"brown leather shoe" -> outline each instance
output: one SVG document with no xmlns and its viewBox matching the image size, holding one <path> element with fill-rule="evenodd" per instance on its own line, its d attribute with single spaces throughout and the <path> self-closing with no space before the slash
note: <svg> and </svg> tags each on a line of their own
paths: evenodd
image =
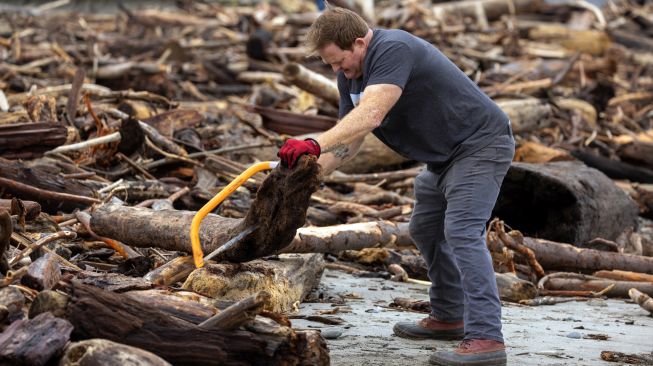
<svg viewBox="0 0 653 366">
<path fill-rule="evenodd" d="M 439 351 L 430 356 L 429 360 L 431 364 L 446 366 L 478 366 L 482 365 L 493 366 L 504 366 L 508 363 L 504 343 L 492 340 L 478 339 L 469 339 L 463 341 L 454 351 Z"/>
<path fill-rule="evenodd" d="M 400 337 L 412 339 L 425 339 L 448 340 L 462 339 L 464 335 L 464 325 L 462 321 L 456 322 L 446 322 L 440 321 L 433 317 L 430 316 L 417 322 L 400 322 L 395 324 L 393 328 L 394 333 Z"/>
</svg>

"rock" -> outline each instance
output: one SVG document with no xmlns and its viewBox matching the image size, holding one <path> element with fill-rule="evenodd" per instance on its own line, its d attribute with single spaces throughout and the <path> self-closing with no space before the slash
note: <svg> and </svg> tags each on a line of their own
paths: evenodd
<svg viewBox="0 0 653 366">
<path fill-rule="evenodd" d="M 103 339 L 90 339 L 88 340 L 72 343 L 66 348 L 65 353 L 58 366 L 119 366 L 128 365 L 151 366 L 169 366 L 171 364 L 154 354 L 139 348 L 129 346 Z"/>
<path fill-rule="evenodd" d="M 23 317 L 22 310 L 25 303 L 25 298 L 21 291 L 14 287 L 6 287 L 0 289 L 0 305 L 6 307 L 7 311 L 7 317 L 11 320 L 15 319 L 19 319 Z"/>
<path fill-rule="evenodd" d="M 335 339 L 339 338 L 342 334 L 342 330 L 338 328 L 333 327 L 331 328 L 322 329 L 321 332 L 322 337 L 326 339 Z"/>
<path fill-rule="evenodd" d="M 566 337 L 574 339 L 581 339 L 582 337 L 581 333 L 577 332 L 571 332 L 567 334 Z"/>
<path fill-rule="evenodd" d="M 42 313 L 46 312 L 50 312 L 57 317 L 64 317 L 66 306 L 69 298 L 65 295 L 55 291 L 47 290 L 39 293 L 35 298 L 30 307 L 28 317 L 33 318 Z"/>
</svg>

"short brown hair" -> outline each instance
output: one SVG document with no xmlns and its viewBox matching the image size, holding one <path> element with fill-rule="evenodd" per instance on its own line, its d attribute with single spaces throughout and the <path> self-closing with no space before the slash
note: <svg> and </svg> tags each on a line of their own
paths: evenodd
<svg viewBox="0 0 653 366">
<path fill-rule="evenodd" d="M 343 50 L 351 50 L 354 42 L 357 38 L 362 38 L 367 34 L 369 27 L 363 18 L 351 10 L 339 7 L 329 7 L 315 21 L 309 29 L 306 38 L 306 46 L 311 54 L 333 42 L 333 43 Z"/>
</svg>

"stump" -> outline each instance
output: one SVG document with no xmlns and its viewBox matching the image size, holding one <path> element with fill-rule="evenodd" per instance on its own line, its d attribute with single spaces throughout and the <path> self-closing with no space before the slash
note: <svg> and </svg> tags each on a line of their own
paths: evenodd
<svg viewBox="0 0 653 366">
<path fill-rule="evenodd" d="M 579 245 L 598 237 L 613 240 L 627 227 L 636 227 L 637 208 L 634 202 L 606 176 L 597 170 L 576 162 L 553 162 L 544 164 L 513 163 L 504 180 L 493 214 L 499 217 L 512 227 L 518 229 L 528 236 Z"/>
</svg>

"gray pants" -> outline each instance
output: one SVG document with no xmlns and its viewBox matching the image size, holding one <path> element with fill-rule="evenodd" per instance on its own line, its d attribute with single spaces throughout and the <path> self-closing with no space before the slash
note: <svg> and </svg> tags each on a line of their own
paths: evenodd
<svg viewBox="0 0 653 366">
<path fill-rule="evenodd" d="M 514 154 L 514 141 L 511 136 L 504 136 L 497 139 L 489 146 L 471 155 L 456 161 L 439 175 L 426 169 L 419 174 L 415 182 L 416 201 L 410 223 L 410 233 L 426 262 L 432 284 L 430 292 L 431 315 L 442 321 L 464 321 L 466 339 L 489 339 L 503 342 L 501 327 L 501 306 L 491 258 L 485 241 L 486 225 L 496 201 L 503 180 Z"/>
</svg>

